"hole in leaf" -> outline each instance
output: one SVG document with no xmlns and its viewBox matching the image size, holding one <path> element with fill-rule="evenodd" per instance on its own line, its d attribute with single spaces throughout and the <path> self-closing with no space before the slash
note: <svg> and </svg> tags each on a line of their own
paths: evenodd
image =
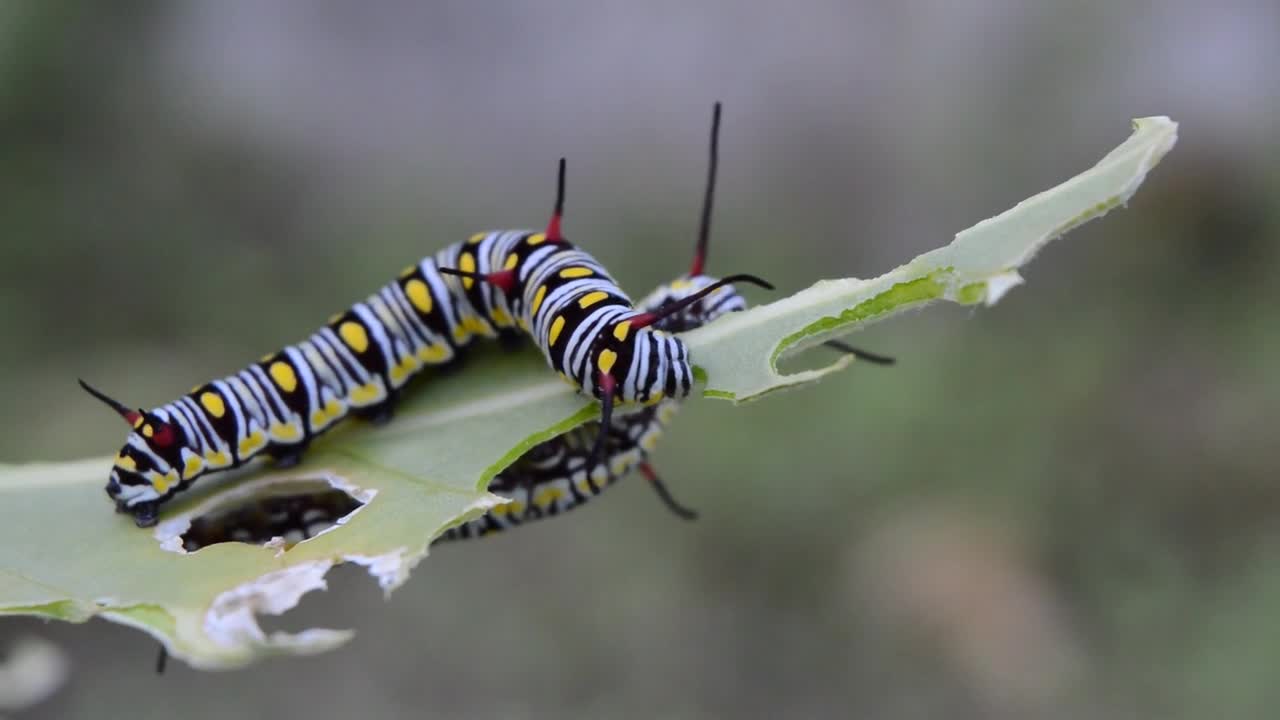
<svg viewBox="0 0 1280 720">
<path fill-rule="evenodd" d="M 323 480 L 271 483 L 252 495 L 219 504 L 190 519 L 189 527 L 180 536 L 182 548 L 190 553 L 218 543 L 233 542 L 262 545 L 278 543 L 286 550 L 339 524 L 364 505 L 363 501 Z"/>
</svg>

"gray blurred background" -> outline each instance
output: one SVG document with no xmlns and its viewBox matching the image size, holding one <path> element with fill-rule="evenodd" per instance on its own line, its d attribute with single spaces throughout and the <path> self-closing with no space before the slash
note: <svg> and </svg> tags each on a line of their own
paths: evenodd
<svg viewBox="0 0 1280 720">
<path fill-rule="evenodd" d="M 696 222 L 711 101 L 726 105 L 712 272 L 761 272 L 791 292 L 825 276 L 874 276 L 1090 165 L 1128 134 L 1130 117 L 1166 113 L 1181 123 L 1181 141 L 1128 207 L 1048 247 L 1024 273 L 1029 283 L 990 311 L 943 306 L 872 328 L 854 342 L 899 357 L 896 368 L 856 368 L 821 385 L 738 409 L 705 400 L 688 406 L 655 458 L 678 498 L 704 512 L 695 525 L 672 518 L 642 484 L 630 480 L 572 516 L 482 542 L 439 549 L 387 603 L 364 572 L 344 569 L 273 627 L 356 627 L 356 641 L 328 656 L 267 662 L 236 673 L 150 672 L 155 644 L 135 631 L 97 621 L 81 626 L 6 619 L 0 641 L 32 631 L 63 645 L 75 665 L 63 692 L 19 717 L 638 717 L 1270 717 L 1280 701 L 1280 483 L 1274 427 L 1280 407 L 1280 271 L 1279 8 L 1274 2 L 884 3 L 474 2 L 225 2 L 0 3 L 0 395 L 0 459 L 65 459 L 113 451 L 120 433 L 73 383 L 85 373 L 132 403 L 155 404 L 302 335 L 413 260 L 478 230 L 542 225 L 551 199 L 555 158 L 570 157 L 567 230 L 638 294 L 686 269 Z"/>
</svg>

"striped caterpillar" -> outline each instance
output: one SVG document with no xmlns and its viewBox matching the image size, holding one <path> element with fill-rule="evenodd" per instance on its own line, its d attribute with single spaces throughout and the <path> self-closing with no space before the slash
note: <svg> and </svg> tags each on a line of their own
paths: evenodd
<svg viewBox="0 0 1280 720">
<path fill-rule="evenodd" d="M 647 459 L 680 405 L 680 398 L 668 397 L 615 420 L 612 425 L 593 421 L 533 448 L 493 478 L 488 489 L 511 500 L 478 518 L 447 529 L 434 543 L 481 537 L 535 520 L 562 514 L 583 504 L 637 468 L 671 512 L 684 519 L 696 519 L 697 513 L 677 502 Z M 661 317 L 652 327 L 668 333 L 682 333 L 700 327 L 725 314 L 747 309 L 746 301 L 733 286 L 704 274 L 718 165 L 720 103 L 714 107 L 707 178 L 694 257 L 689 273 L 661 286 L 637 303 L 637 310 Z M 858 349 L 838 341 L 828 341 L 823 345 L 878 365 L 892 364 L 894 359 Z"/>
<path fill-rule="evenodd" d="M 206 473 L 237 467 L 264 453 L 284 467 L 296 464 L 313 439 L 353 413 L 379 423 L 390 419 L 397 393 L 427 367 L 449 364 L 475 338 L 530 334 L 554 371 L 601 402 L 600 428 L 587 465 L 595 468 L 610 432 L 614 404 L 649 404 L 686 397 L 692 385 L 692 367 L 683 342 L 653 326 L 730 283 L 742 281 L 773 287 L 752 275 L 735 275 L 712 283 L 680 301 L 654 311 L 639 311 L 594 258 L 565 241 L 560 228 L 563 213 L 565 162 L 560 160 L 554 211 L 545 232 L 501 231 L 477 234 L 411 266 L 369 298 L 336 315 L 307 339 L 271 354 L 235 374 L 200 385 L 174 401 L 150 410 L 129 408 L 81 380 L 82 388 L 117 412 L 131 428 L 116 458 L 105 489 L 119 512 L 131 514 L 139 528 L 156 524 L 159 506 Z M 588 475 L 587 484 L 598 493 L 598 483 Z M 702 274 L 698 258 L 694 275 Z"/>
<path fill-rule="evenodd" d="M 680 405 L 679 399 L 667 398 L 616 419 L 606 431 L 599 422 L 590 422 L 533 448 L 493 478 L 488 490 L 511 500 L 506 504 L 497 506 L 481 517 L 450 528 L 436 539 L 436 543 L 480 537 L 546 517 L 558 516 L 583 504 L 637 468 L 672 512 L 683 519 L 695 519 L 697 514 L 676 501 L 647 459 Z M 714 293 L 681 312 L 668 316 L 658 327 L 669 332 L 695 328 L 723 314 L 747 308 L 744 299 L 730 286 L 722 286 Z M 716 282 L 710 277 L 699 275 L 679 279 L 654 291 L 636 306 L 644 311 L 655 311 Z M 604 446 L 596 458 L 595 442 L 600 438 Z"/>
</svg>

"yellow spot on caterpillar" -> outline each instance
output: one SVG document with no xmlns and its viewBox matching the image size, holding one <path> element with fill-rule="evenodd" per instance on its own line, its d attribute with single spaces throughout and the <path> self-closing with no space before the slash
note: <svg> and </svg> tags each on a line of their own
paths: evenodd
<svg viewBox="0 0 1280 720">
<path fill-rule="evenodd" d="M 389 376 L 395 386 L 398 387 L 404 384 L 413 373 L 421 366 L 413 356 L 406 356 L 401 362 L 390 369 Z"/>
<path fill-rule="evenodd" d="M 412 275 L 417 271 L 417 265 L 411 265 L 404 268 L 398 276 L 402 279 L 407 278 Z"/>
<path fill-rule="evenodd" d="M 149 438 L 153 437 L 154 433 L 154 429 L 151 424 L 147 424 L 142 427 L 141 431 L 144 437 Z"/>
<path fill-rule="evenodd" d="M 554 487 L 547 487 L 534 494 L 534 504 L 540 508 L 549 508 L 554 503 L 564 497 L 564 493 L 560 488 Z"/>
<path fill-rule="evenodd" d="M 691 283 L 686 279 L 682 278 L 675 279 L 670 285 L 671 288 L 676 290 L 683 289 L 690 287 Z"/>
<path fill-rule="evenodd" d="M 365 406 L 374 404 L 380 401 L 384 398 L 384 393 L 382 388 L 376 383 L 370 383 L 365 385 L 354 388 L 351 392 L 349 398 L 351 404 L 358 406 Z"/>
<path fill-rule="evenodd" d="M 519 256 L 515 253 L 510 253 L 506 259 L 504 266 L 504 270 L 512 270 L 519 264 Z"/>
<path fill-rule="evenodd" d="M 353 321 L 348 321 L 341 324 L 338 330 L 342 339 L 351 349 L 357 353 L 363 353 L 368 349 L 369 343 L 368 335 L 364 327 L 360 323 Z"/>
<path fill-rule="evenodd" d="M 144 423 L 144 418 L 140 413 L 134 421 L 132 425 L 132 429 L 136 430 Z"/>
<path fill-rule="evenodd" d="M 136 463 L 133 458 L 125 455 L 118 455 L 115 460 L 115 466 L 122 469 L 130 471 L 136 471 Z"/>
<path fill-rule="evenodd" d="M 525 503 L 517 500 L 512 500 L 512 501 L 502 506 L 503 507 L 508 508 L 508 513 L 514 515 L 519 515 L 524 512 L 526 505 Z"/>
<path fill-rule="evenodd" d="M 491 319 L 494 325 L 500 327 L 510 327 L 513 323 L 512 319 L 506 312 L 499 308 L 495 308 L 491 314 Z"/>
<path fill-rule="evenodd" d="M 654 432 L 646 434 L 640 439 L 640 444 L 643 449 L 652 452 L 656 447 L 661 433 Z"/>
<path fill-rule="evenodd" d="M 204 460 L 197 455 L 191 454 L 186 456 L 182 474 L 183 479 L 189 479 L 200 473 L 204 466 Z"/>
<path fill-rule="evenodd" d="M 621 342 L 626 342 L 630 330 L 631 324 L 630 319 L 617 324 L 614 329 L 613 334 L 616 339 Z"/>
<path fill-rule="evenodd" d="M 152 475 L 151 482 L 153 488 L 162 495 L 167 493 L 170 488 L 178 482 L 178 478 L 177 473 L 172 470 L 162 476 L 157 473 Z"/>
<path fill-rule="evenodd" d="M 453 332 L 455 343 L 460 345 L 466 342 L 474 335 L 486 335 L 490 333 L 490 328 L 486 322 L 480 317 L 473 315 L 469 315 L 461 318 L 458 325 L 454 327 Z"/>
<path fill-rule="evenodd" d="M 424 281 L 415 278 L 406 283 L 404 287 L 405 293 L 416 310 L 424 315 L 430 314 L 433 308 L 433 301 L 428 287 Z"/>
<path fill-rule="evenodd" d="M 345 409 L 342 403 L 335 399 L 330 398 L 324 405 L 313 410 L 311 418 L 311 424 L 313 428 L 317 430 L 326 426 L 343 415 Z"/>
<path fill-rule="evenodd" d="M 607 374 L 611 371 L 617 359 L 617 353 L 609 349 L 603 349 L 599 355 L 597 365 L 600 371 Z"/>
<path fill-rule="evenodd" d="M 577 388 L 577 384 L 564 373 L 559 371 L 558 375 L 562 381 L 571 386 Z"/>
<path fill-rule="evenodd" d="M 659 420 L 664 424 L 669 424 L 674 417 L 676 412 L 674 403 L 669 404 L 663 404 L 659 407 L 658 414 Z"/>
<path fill-rule="evenodd" d="M 243 458 L 253 454 L 257 452 L 267 444 L 267 439 L 264 433 L 260 430 L 255 430 L 239 442 L 239 455 Z"/>
<path fill-rule="evenodd" d="M 594 305 L 607 298 L 608 294 L 603 291 L 596 291 L 584 295 L 579 301 L 579 308 L 586 309 Z"/>
<path fill-rule="evenodd" d="M 286 424 L 272 424 L 269 430 L 271 437 L 276 440 L 288 442 L 298 439 L 302 431 L 297 422 L 291 422 Z"/>
<path fill-rule="evenodd" d="M 579 266 L 575 266 L 560 271 L 559 276 L 564 279 L 571 279 L 589 276 L 594 273 L 591 269 Z"/>
<path fill-rule="evenodd" d="M 468 244 L 478 244 L 483 241 L 487 234 L 488 233 L 483 232 L 479 232 L 470 236 L 468 240 Z"/>
<path fill-rule="evenodd" d="M 338 322 L 346 313 L 336 313 L 329 316 L 327 320 L 327 325 L 332 325 Z"/>
<path fill-rule="evenodd" d="M 291 393 L 295 391 L 297 387 L 297 377 L 292 367 L 289 363 L 282 361 L 273 362 L 269 367 L 269 372 L 274 382 L 280 389 L 286 393 Z"/>
<path fill-rule="evenodd" d="M 510 512 L 510 503 L 503 503 L 505 504 L 496 505 L 489 510 L 490 513 L 495 516 L 504 516 Z"/>
<path fill-rule="evenodd" d="M 226 411 L 225 405 L 221 396 L 214 392 L 209 391 L 201 394 L 200 401 L 205 410 L 211 414 L 214 418 L 220 418 L 224 416 Z"/>
<path fill-rule="evenodd" d="M 531 315 L 536 316 L 543 301 L 546 295 L 546 286 L 544 285 L 538 288 L 535 294 L 531 307 Z"/>
<path fill-rule="evenodd" d="M 537 245 L 542 243 L 546 241 L 546 237 L 545 233 L 534 233 L 527 238 L 526 243 L 530 245 Z"/>
<path fill-rule="evenodd" d="M 421 348 L 417 354 L 419 359 L 426 364 L 439 364 L 447 360 L 451 354 L 448 346 L 443 344 Z"/>
<path fill-rule="evenodd" d="M 635 463 L 638 453 L 635 449 L 628 451 L 624 456 L 616 456 L 609 464 L 612 473 L 616 476 L 622 476 L 628 474 Z"/>
<path fill-rule="evenodd" d="M 317 430 L 326 426 L 343 415 L 344 411 L 344 405 L 335 399 L 329 399 L 323 407 L 319 407 L 314 410 L 311 417 L 311 424 L 313 428 Z"/>
<path fill-rule="evenodd" d="M 658 390 L 653 392 L 648 400 L 643 404 L 648 405 L 653 405 L 658 403 L 662 401 L 664 397 L 664 391 Z"/>
<path fill-rule="evenodd" d="M 549 336 L 549 345 L 554 346 L 564 327 L 565 321 L 563 316 L 557 316 L 551 324 Z"/>
<path fill-rule="evenodd" d="M 466 272 L 475 272 L 476 268 L 475 257 L 469 253 L 463 253 L 459 259 L 459 269 Z M 464 277 L 462 283 L 464 289 L 469 289 L 473 287 L 475 281 L 474 278 Z"/>
<path fill-rule="evenodd" d="M 225 467 L 231 464 L 231 459 L 224 451 L 212 451 L 205 456 L 205 461 L 210 468 L 218 468 Z"/>
</svg>

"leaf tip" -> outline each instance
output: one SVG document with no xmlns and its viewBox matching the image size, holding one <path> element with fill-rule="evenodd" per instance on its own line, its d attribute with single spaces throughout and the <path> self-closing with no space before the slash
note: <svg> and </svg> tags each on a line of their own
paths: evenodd
<svg viewBox="0 0 1280 720">
<path fill-rule="evenodd" d="M 1008 271 L 993 276 L 987 280 L 985 297 L 983 301 L 986 307 L 990 307 L 996 304 L 1006 293 L 1024 282 L 1020 274 L 1015 271 Z"/>
</svg>

